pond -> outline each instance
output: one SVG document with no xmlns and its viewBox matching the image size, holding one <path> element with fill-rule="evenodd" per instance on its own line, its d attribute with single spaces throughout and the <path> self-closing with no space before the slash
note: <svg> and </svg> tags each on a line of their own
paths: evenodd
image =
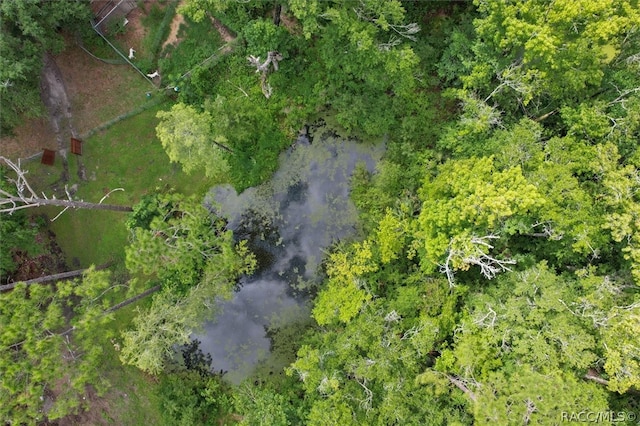
<svg viewBox="0 0 640 426">
<path fill-rule="evenodd" d="M 204 203 L 228 220 L 229 226 L 237 239 L 247 239 L 258 260 L 258 267 L 254 274 L 242 278 L 232 300 L 220 303 L 220 311 L 215 320 L 204 325 L 204 333 L 192 336 L 201 341 L 200 349 L 213 357 L 212 369 L 227 371 L 225 378 L 234 383 L 238 383 L 251 374 L 255 366 L 269 355 L 270 341 L 266 333 L 268 327 L 298 320 L 303 316 L 309 317 L 308 292 L 320 278 L 319 268 L 326 251 L 331 245 L 352 235 L 356 229 L 357 213 L 349 197 L 350 178 L 357 164 L 363 164 L 369 171 L 373 171 L 384 150 L 384 143 L 372 145 L 341 137 L 322 123 L 311 126 L 280 159 L 280 167 L 271 180 L 258 187 L 248 189 L 239 195 L 228 185 L 213 187 Z"/>
</svg>

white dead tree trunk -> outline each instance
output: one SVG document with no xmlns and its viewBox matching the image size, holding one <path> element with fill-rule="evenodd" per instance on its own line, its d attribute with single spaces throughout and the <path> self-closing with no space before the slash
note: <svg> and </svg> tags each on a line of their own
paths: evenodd
<svg viewBox="0 0 640 426">
<path fill-rule="evenodd" d="M 108 193 L 97 203 L 84 202 L 83 200 L 73 200 L 73 199 L 66 185 L 65 186 L 66 199 L 56 199 L 55 196 L 47 197 L 44 193 L 38 194 L 30 185 L 25 176 L 29 172 L 21 169 L 20 162 L 16 163 L 4 157 L 0 156 L 0 164 L 3 163 L 16 173 L 16 178 L 8 178 L 7 180 L 15 185 L 16 191 L 16 195 L 0 188 L 0 213 L 7 213 L 11 214 L 18 210 L 35 207 L 44 206 L 56 206 L 63 207 L 62 211 L 51 220 L 57 219 L 63 213 L 70 208 L 76 209 L 78 208 L 107 210 L 129 212 L 134 211 L 130 206 L 125 206 L 102 204 L 104 200 L 110 196 L 114 191 L 124 191 L 124 188 L 117 188 L 112 190 Z"/>
<path fill-rule="evenodd" d="M 278 62 L 283 59 L 282 55 L 276 51 L 269 51 L 267 55 L 267 59 L 263 62 L 261 62 L 260 57 L 256 57 L 251 55 L 247 58 L 250 64 L 256 67 L 256 73 L 261 73 L 261 87 L 263 93 L 267 99 L 271 96 L 272 92 L 272 88 L 266 80 L 269 70 L 270 64 L 273 68 L 273 71 L 278 71 L 279 67 Z"/>
<path fill-rule="evenodd" d="M 500 238 L 496 235 L 489 234 L 483 237 L 472 236 L 469 241 L 455 241 L 455 238 L 450 242 L 446 260 L 444 264 L 440 265 L 440 272 L 445 274 L 451 288 L 455 286 L 454 269 L 460 269 L 465 270 L 474 265 L 480 267 L 480 271 L 483 276 L 488 279 L 494 278 L 498 273 L 511 270 L 508 265 L 516 264 L 516 261 L 510 259 L 506 260 L 497 258 L 489 254 L 490 250 L 494 247 L 488 242 Z"/>
</svg>

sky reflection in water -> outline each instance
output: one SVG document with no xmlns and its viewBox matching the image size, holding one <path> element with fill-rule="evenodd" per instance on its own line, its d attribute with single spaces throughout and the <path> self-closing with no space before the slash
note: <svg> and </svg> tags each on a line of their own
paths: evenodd
<svg viewBox="0 0 640 426">
<path fill-rule="evenodd" d="M 217 204 L 218 213 L 228 218 L 230 227 L 238 238 L 249 240 L 251 249 L 257 254 L 259 269 L 251 276 L 242 278 L 240 288 L 231 300 L 220 304 L 221 311 L 215 321 L 204 324 L 204 333 L 192 336 L 201 340 L 201 350 L 212 355 L 214 370 L 225 370 L 227 380 L 237 383 L 249 375 L 256 364 L 268 355 L 270 343 L 266 335 L 266 328 L 275 321 L 286 322 L 302 315 L 309 315 L 305 306 L 304 284 L 314 281 L 325 249 L 333 242 L 351 235 L 355 229 L 357 215 L 349 196 L 349 179 L 357 163 L 364 164 L 372 172 L 383 151 L 383 145 L 374 146 L 340 138 L 323 126 L 311 130 L 311 143 L 305 136 L 299 139 L 294 150 L 290 150 L 281 156 L 279 169 L 270 181 L 258 187 L 248 189 L 239 195 L 228 185 L 214 186 L 207 198 L 206 204 Z"/>
</svg>

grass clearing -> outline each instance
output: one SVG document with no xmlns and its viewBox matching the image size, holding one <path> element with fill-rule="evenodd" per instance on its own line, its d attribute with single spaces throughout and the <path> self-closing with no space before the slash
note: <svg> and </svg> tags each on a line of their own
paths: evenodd
<svg viewBox="0 0 640 426">
<path fill-rule="evenodd" d="M 143 195 L 159 190 L 174 190 L 187 194 L 204 194 L 209 187 L 207 179 L 203 176 L 185 174 L 177 164 L 171 164 L 155 133 L 157 123 L 156 112 L 169 107 L 169 102 L 151 108 L 133 117 L 124 120 L 103 131 L 99 132 L 84 142 L 82 157 L 69 156 L 70 180 L 67 186 L 78 185 L 78 192 L 74 197 L 96 203 L 107 193 L 116 188 L 124 188 L 125 191 L 114 192 L 104 203 L 131 206 L 137 203 Z M 110 260 L 123 260 L 123 249 L 127 242 L 127 231 L 124 224 L 127 213 L 86 209 L 67 211 L 50 225 L 58 237 L 58 241 L 68 260 L 78 267 L 86 267 L 92 264 L 100 264 Z M 35 188 L 48 193 L 62 172 L 62 165 L 59 159 L 54 167 L 49 167 L 33 162 L 25 166 L 30 172 Z M 77 176 L 79 161 L 85 165 L 88 181 L 81 181 Z M 60 209 L 44 209 L 50 218 L 54 217 Z M 64 197 L 63 188 L 57 187 L 57 198 Z"/>
<path fill-rule="evenodd" d="M 78 191 L 74 197 L 97 203 L 108 191 L 121 186 L 125 191 L 115 192 L 104 203 L 133 206 L 144 195 L 157 190 L 175 190 L 185 194 L 203 194 L 211 187 L 203 175 L 186 175 L 176 164 L 172 165 L 155 134 L 157 111 L 170 107 L 170 102 L 165 102 L 117 123 L 85 140 L 82 157 L 69 156 L 70 186 L 78 184 Z M 82 414 L 78 420 L 81 425 L 109 424 L 120 425 L 161 424 L 161 410 L 157 380 L 132 366 L 122 365 L 118 352 L 107 343 L 103 358 L 103 375 L 110 385 L 105 395 L 92 401 L 90 411 Z M 124 248 L 128 241 L 126 225 L 127 213 L 110 211 L 81 209 L 67 211 L 49 226 L 54 232 L 71 268 L 86 267 L 112 260 L 116 262 L 110 269 L 116 271 L 124 269 Z M 63 166 L 59 158 L 54 167 L 44 166 L 35 161 L 26 164 L 34 189 L 48 193 L 57 186 L 57 197 L 62 198 L 64 193 L 58 182 Z M 117 312 L 115 320 L 101 337 L 117 335 L 126 328 L 137 313 L 136 306 L 146 306 L 151 299 L 144 299 Z M 85 165 L 88 181 L 81 181 L 77 174 L 80 161 Z M 50 218 L 59 213 L 60 209 L 42 208 L 43 212 Z"/>
<path fill-rule="evenodd" d="M 215 54 L 219 54 L 219 48 L 224 45 L 224 42 L 213 26 L 209 19 L 205 19 L 201 22 L 197 23 L 188 18 L 184 18 L 185 23 L 181 25 L 178 34 L 178 39 L 183 40 L 176 46 L 171 44 L 166 46 L 162 53 L 158 63 L 163 75 L 167 76 L 168 82 L 178 84 L 179 77 L 195 67 L 203 61 Z"/>
</svg>

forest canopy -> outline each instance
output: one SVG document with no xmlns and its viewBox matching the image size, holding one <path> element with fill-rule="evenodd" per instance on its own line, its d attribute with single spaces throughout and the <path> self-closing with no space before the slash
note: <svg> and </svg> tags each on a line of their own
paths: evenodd
<svg viewBox="0 0 640 426">
<path fill-rule="evenodd" d="M 246 242 L 235 240 L 224 219 L 203 206 L 202 199 L 169 190 L 150 191 L 134 206 L 126 224 L 131 239 L 122 253 L 128 276 L 127 289 L 107 296 L 109 275 L 90 270 L 79 283 L 64 282 L 57 289 L 20 286 L 2 296 L 3 384 L 2 395 L 17 401 L 0 413 L 3 419 L 35 419 L 38 392 L 73 362 L 47 370 L 57 353 L 83 348 L 89 357 L 78 363 L 71 394 L 97 378 L 89 374 L 99 354 L 87 348 L 87 331 L 114 320 L 110 306 L 135 294 L 153 290 L 153 300 L 138 310 L 122 336 L 121 361 L 162 379 L 166 424 L 328 424 L 556 424 L 572 412 L 614 413 L 619 423 L 633 425 L 640 414 L 640 150 L 640 6 L 637 0 L 428 1 L 374 0 L 279 0 L 275 1 L 187 0 L 178 8 L 192 23 L 217 22 L 233 30 L 238 40 L 228 42 L 215 61 L 193 68 L 187 78 L 167 69 L 169 84 L 181 84 L 170 106 L 158 112 L 155 134 L 170 160 L 192 176 L 206 176 L 210 185 L 229 183 L 239 192 L 268 180 L 278 167 L 278 158 L 307 124 L 322 116 L 346 136 L 368 143 L 384 138 L 386 151 L 374 172 L 356 168 L 350 195 L 359 212 L 358 236 L 332 245 L 319 269 L 323 282 L 313 288 L 309 321 L 269 331 L 273 350 L 287 359 L 284 369 L 260 372 L 238 387 L 226 384 L 210 370 L 211 360 L 190 345 L 190 336 L 217 298 L 230 297 L 240 275 L 252 273 L 257 263 Z M 2 50 L 20 38 L 38 53 L 58 46 L 42 44 L 46 31 L 83 15 L 73 8 L 53 21 L 41 22 L 27 1 L 1 4 L 7 35 Z M 16 215 L 0 227 L 1 234 L 16 233 L 20 249 L 28 250 L 31 234 L 24 218 Z M 4 359 L 11 356 L 29 368 L 29 381 Z M 77 341 L 64 349 L 66 326 L 77 327 Z M 34 30 L 14 24 L 19 13 L 33 17 Z M 5 77 L 28 85 L 35 73 Z M 31 335 L 18 326 L 24 322 L 40 332 Z M 11 268 L 11 258 L 2 256 L 0 268 Z M 63 307 L 76 313 L 63 319 Z M 31 100 L 19 113 L 34 109 Z M 46 357 L 35 361 L 38 347 Z"/>
</svg>

